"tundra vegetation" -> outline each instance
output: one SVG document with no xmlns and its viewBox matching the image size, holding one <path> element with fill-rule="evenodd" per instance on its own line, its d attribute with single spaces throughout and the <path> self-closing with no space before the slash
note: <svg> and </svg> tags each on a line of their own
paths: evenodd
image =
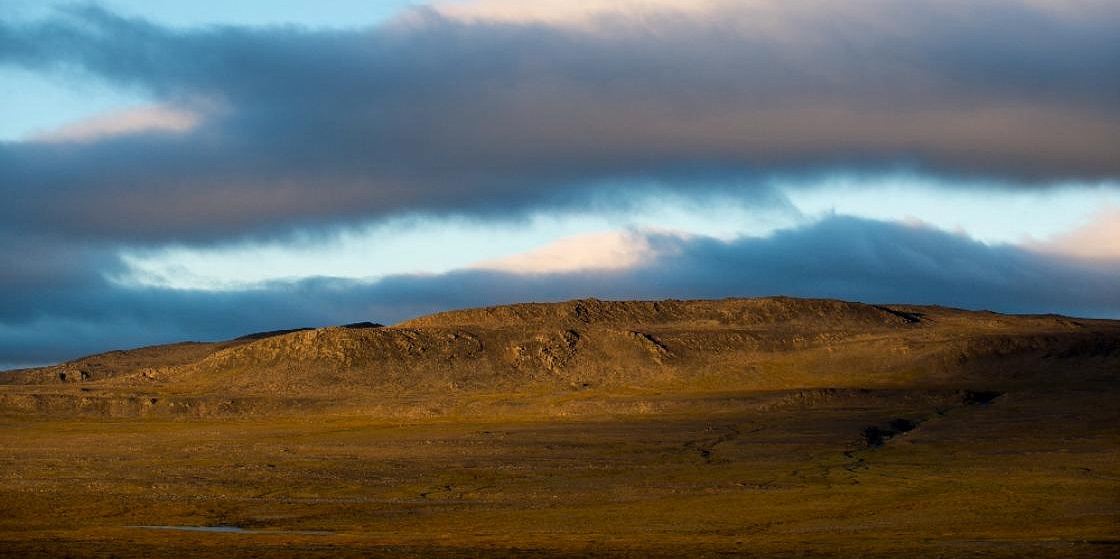
<svg viewBox="0 0 1120 559">
<path fill-rule="evenodd" d="M 1120 549 L 1120 322 L 1049 316 L 1016 316 L 933 307 L 771 298 L 709 301 L 613 302 L 590 300 L 484 308 L 436 314 L 388 327 L 370 323 L 263 333 L 218 343 L 184 343 L 99 354 L 60 365 L 0 373 L 0 555 L 14 557 L 517 557 L 572 556 L 632 557 L 740 555 L 774 557 L 1108 557 Z"/>
</svg>

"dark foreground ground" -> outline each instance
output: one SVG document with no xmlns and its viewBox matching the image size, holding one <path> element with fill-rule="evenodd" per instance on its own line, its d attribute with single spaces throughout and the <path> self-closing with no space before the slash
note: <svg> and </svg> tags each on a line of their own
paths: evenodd
<svg viewBox="0 0 1120 559">
<path fill-rule="evenodd" d="M 636 557 L 684 556 L 841 557 L 1110 557 L 1120 556 L 1120 417 L 1112 389 L 1086 386 L 1077 389 L 979 394 L 946 391 L 832 390 L 681 396 L 663 413 L 562 417 L 446 418 L 398 422 L 351 416 L 177 420 L 25 417 L 0 418 L 0 557 L 536 557 L 569 556 Z M 244 532 L 205 532 L 155 528 L 151 526 L 230 527 Z"/>
</svg>

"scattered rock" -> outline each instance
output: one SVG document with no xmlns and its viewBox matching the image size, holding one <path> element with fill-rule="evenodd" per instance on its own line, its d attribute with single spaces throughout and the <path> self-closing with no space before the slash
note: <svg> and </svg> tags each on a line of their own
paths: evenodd
<svg viewBox="0 0 1120 559">
<path fill-rule="evenodd" d="M 647 353 L 649 353 L 657 363 L 661 363 L 665 360 L 673 357 L 673 353 L 669 349 L 661 340 L 650 334 L 639 331 L 629 331 L 629 335 L 638 340 Z"/>
</svg>

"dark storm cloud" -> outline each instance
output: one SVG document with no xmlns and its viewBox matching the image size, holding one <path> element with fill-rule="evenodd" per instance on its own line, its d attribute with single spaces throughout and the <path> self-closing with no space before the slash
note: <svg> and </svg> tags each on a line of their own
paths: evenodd
<svg viewBox="0 0 1120 559">
<path fill-rule="evenodd" d="M 730 242 L 703 237 L 650 236 L 648 240 L 660 255 L 655 261 L 620 273 L 585 273 L 524 276 L 465 271 L 429 277 L 394 276 L 371 286 L 368 301 L 390 321 L 412 315 L 465 306 L 591 297 L 619 299 L 706 298 L 779 295 L 837 298 L 870 302 L 936 304 L 1019 313 L 1059 312 L 1075 316 L 1120 317 L 1120 260 L 1085 261 L 1049 256 L 1010 246 L 992 246 L 938 229 L 835 216 L 806 227 L 780 231 L 766 238 L 746 237 Z M 402 317 L 396 305 L 411 305 Z"/>
<path fill-rule="evenodd" d="M 32 309 L 21 309 L 5 299 L 0 306 L 0 364 L 55 361 L 99 350 L 188 339 L 224 339 L 259 330 L 337 324 L 367 320 L 391 323 L 427 313 L 456 308 L 530 301 L 553 301 L 592 296 L 611 299 L 712 298 L 776 295 L 839 298 L 866 302 L 936 304 L 1019 313 L 1058 312 L 1072 315 L 1120 318 L 1120 261 L 1081 261 L 1061 259 L 1007 246 L 990 246 L 938 230 L 836 216 L 807 227 L 781 231 L 767 238 L 744 238 L 729 242 L 705 238 L 650 237 L 662 256 L 648 264 L 617 273 L 580 273 L 526 276 L 483 271 L 463 271 L 431 276 L 392 276 L 373 283 L 326 279 L 271 284 L 259 290 L 226 293 L 122 288 L 100 280 L 69 285 L 41 297 Z"/>
<path fill-rule="evenodd" d="M 947 175 L 977 176 L 1022 183 L 1120 178 L 1120 4 L 1094 1 L 887 1 L 781 3 L 713 2 L 707 9 L 676 12 L 656 5 L 637 12 L 621 10 L 577 24 L 456 19 L 422 8 L 383 26 L 346 30 L 312 30 L 296 27 L 170 29 L 85 6 L 42 22 L 0 24 L 0 63 L 85 73 L 128 87 L 144 88 L 164 103 L 203 114 L 201 125 L 189 132 L 136 134 L 75 143 L 0 143 L 0 218 L 7 228 L 131 240 L 196 240 L 407 212 L 497 213 L 584 201 L 602 182 L 669 178 L 677 188 L 705 189 L 714 173 L 749 186 L 759 177 L 834 168 L 877 169 L 901 166 Z"/>
</svg>

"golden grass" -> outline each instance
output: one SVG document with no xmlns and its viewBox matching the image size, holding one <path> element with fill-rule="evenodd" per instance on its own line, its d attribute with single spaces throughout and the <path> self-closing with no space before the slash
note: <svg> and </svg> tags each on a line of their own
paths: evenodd
<svg viewBox="0 0 1120 559">
<path fill-rule="evenodd" d="M 514 548 L 540 554 L 697 554 L 721 551 L 862 556 L 907 553 L 954 555 L 981 552 L 991 556 L 1102 556 L 1117 549 L 1119 458 L 1113 412 L 1098 393 L 1065 393 L 1056 414 L 1052 395 L 1025 394 L 987 405 L 958 405 L 943 411 L 897 396 L 873 405 L 851 398 L 763 412 L 731 407 L 698 414 L 487 421 L 452 419 L 404 422 L 346 416 L 212 421 L 5 420 L 0 426 L 3 485 L 0 496 L 0 549 L 11 555 L 135 556 L 197 554 L 293 554 L 382 553 L 389 549 L 422 555 L 516 555 Z M 897 417 L 921 418 L 921 426 L 879 448 L 867 448 L 860 440 L 861 429 Z M 133 528 L 140 525 L 233 526 L 272 534 L 214 534 Z M 1064 413 L 1080 417 L 1077 433 L 1070 432 Z"/>
</svg>

